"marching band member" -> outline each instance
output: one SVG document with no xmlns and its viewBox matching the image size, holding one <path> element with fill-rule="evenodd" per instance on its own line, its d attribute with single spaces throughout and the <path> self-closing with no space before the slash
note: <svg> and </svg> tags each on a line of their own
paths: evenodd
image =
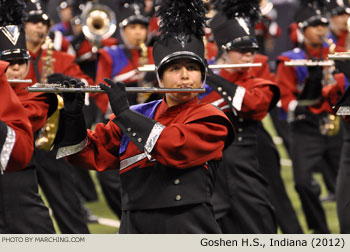
<svg viewBox="0 0 350 252">
<path fill-rule="evenodd" d="M 291 157 L 293 164 L 295 187 L 300 197 L 309 228 L 316 233 L 329 233 L 324 210 L 319 199 L 320 187 L 313 177 L 313 173 L 323 158 L 327 165 L 331 168 L 332 172 L 327 179 L 335 181 L 336 173 L 338 169 L 342 137 L 340 133 L 336 131 L 337 126 L 333 125 L 335 131 L 329 130 L 327 123 L 329 123 L 331 108 L 326 100 L 332 96 L 325 95 L 326 91 L 330 94 L 330 90 L 343 92 L 347 81 L 342 74 L 333 75 L 330 68 L 326 69 L 319 66 L 300 66 L 292 67 L 286 66 L 284 62 L 298 59 L 323 60 L 327 58 L 329 47 L 323 43 L 327 31 L 328 21 L 322 12 L 325 3 L 321 1 L 303 1 L 302 5 L 295 15 L 297 24 L 304 37 L 304 41 L 298 48 L 284 53 L 277 59 L 279 63 L 277 68 L 276 79 L 281 91 L 281 100 L 283 109 L 287 111 L 291 129 Z"/>
<path fill-rule="evenodd" d="M 78 163 L 89 169 L 101 170 L 112 169 L 119 169 L 122 189 L 122 217 L 119 233 L 221 233 L 216 222 L 211 203 L 211 197 L 214 185 L 214 176 L 217 165 L 222 156 L 222 150 L 232 142 L 234 133 L 231 123 L 226 116 L 212 105 L 200 103 L 195 93 L 167 93 L 164 99 L 129 107 L 124 83 L 105 80 L 110 86 L 100 84 L 101 88 L 106 91 L 114 114 L 108 124 L 97 124 L 94 131 L 86 131 L 82 113 L 83 95 L 66 93 L 64 97 L 65 103 L 63 123 L 56 145 L 58 149 L 58 157 L 68 156 L 68 160 L 73 163 Z M 160 86 L 167 88 L 200 88 L 206 76 L 203 39 L 204 31 L 204 9 L 202 0 L 182 1 L 162 1 L 159 10 L 162 21 L 160 26 L 161 36 L 154 46 L 153 54 Z"/>
<path fill-rule="evenodd" d="M 218 169 L 218 175 L 213 200 L 216 217 L 224 233 L 277 233 L 277 228 L 274 210 L 270 201 L 267 182 L 260 172 L 257 156 L 257 132 L 259 125 L 270 109 L 274 107 L 279 98 L 279 91 L 277 85 L 270 81 L 251 77 L 247 68 L 220 69 L 219 75 L 209 74 L 206 83 L 210 87 L 207 94 L 200 95 L 201 102 L 214 104 L 224 111 L 238 130 L 237 139 L 223 154 L 223 160 Z M 220 3 L 214 3 L 218 13 L 210 20 L 209 25 L 212 30 L 216 43 L 224 50 L 222 57 L 229 64 L 251 63 L 258 46 L 257 42 L 254 36 L 254 24 L 259 16 L 259 1 L 217 1 Z"/>
</svg>

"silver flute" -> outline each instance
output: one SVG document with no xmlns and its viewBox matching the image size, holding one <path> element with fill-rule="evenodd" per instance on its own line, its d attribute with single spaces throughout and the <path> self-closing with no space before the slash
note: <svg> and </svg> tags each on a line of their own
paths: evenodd
<svg viewBox="0 0 350 252">
<path fill-rule="evenodd" d="M 28 92 L 32 92 L 55 93 L 75 93 L 79 92 L 98 93 L 106 93 L 98 86 L 86 86 L 78 88 L 72 87 L 66 87 L 60 84 L 46 84 L 38 83 L 30 87 L 27 87 Z M 204 93 L 206 88 L 199 88 L 195 89 L 189 88 L 167 88 L 147 87 L 126 87 L 126 92 L 129 93 Z"/>
<path fill-rule="evenodd" d="M 28 84 L 32 83 L 32 80 L 30 79 L 9 79 L 8 82 L 11 83 L 16 84 L 20 83 L 24 83 Z"/>
<path fill-rule="evenodd" d="M 334 65 L 334 61 L 332 60 L 324 60 L 320 61 L 308 60 L 301 59 L 297 60 L 293 60 L 287 61 L 284 62 L 285 66 L 332 66 Z"/>
<path fill-rule="evenodd" d="M 350 52 L 339 52 L 332 54 L 328 54 L 328 59 L 333 60 L 350 60 Z"/>
<path fill-rule="evenodd" d="M 208 65 L 208 68 L 211 69 L 217 69 L 234 68 L 242 68 L 257 67 L 261 67 L 262 65 L 262 63 L 247 63 L 243 64 L 218 64 Z M 151 72 L 156 71 L 156 66 L 153 64 L 147 64 L 141 67 L 137 67 L 140 72 Z"/>
</svg>

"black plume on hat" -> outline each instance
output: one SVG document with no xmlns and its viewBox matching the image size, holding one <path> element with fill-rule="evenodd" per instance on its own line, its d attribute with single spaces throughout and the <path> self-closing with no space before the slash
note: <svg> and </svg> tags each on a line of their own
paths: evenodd
<svg viewBox="0 0 350 252">
<path fill-rule="evenodd" d="M 202 0 L 162 0 L 156 15 L 160 17 L 160 35 L 159 39 L 155 44 L 153 50 L 153 55 L 155 63 L 157 67 L 158 74 L 161 78 L 165 66 L 172 61 L 181 58 L 188 58 L 197 62 L 200 64 L 203 76 L 203 81 L 206 70 L 206 65 L 204 55 L 204 46 L 203 41 L 205 22 L 205 10 Z"/>
<path fill-rule="evenodd" d="M 148 25 L 149 19 L 150 18 L 146 17 L 145 10 L 145 4 L 143 0 L 121 0 L 119 9 L 117 12 L 117 17 L 119 24 L 120 27 L 122 28 L 132 23 L 139 23 L 143 24 Z"/>
<path fill-rule="evenodd" d="M 255 25 L 259 19 L 260 15 L 260 7 L 259 0 L 213 0 L 212 2 L 217 12 L 215 16 L 210 20 L 209 25 L 214 35 L 214 38 L 218 45 L 220 47 L 227 50 L 236 49 L 252 49 L 254 50 L 259 48 L 255 36 Z"/>
<path fill-rule="evenodd" d="M 255 25 L 259 19 L 261 14 L 260 11 L 260 1 L 258 0 L 213 0 L 212 3 L 215 9 L 219 11 L 223 14 L 229 19 L 232 19 L 236 17 L 240 17 L 249 19 L 252 25 Z"/>
<path fill-rule="evenodd" d="M 16 58 L 23 58 L 28 59 L 29 55 L 26 48 L 26 42 L 25 37 L 24 24 L 26 17 L 26 13 L 24 10 L 26 6 L 23 0 L 0 0 L 0 59 L 5 61 Z"/>
</svg>

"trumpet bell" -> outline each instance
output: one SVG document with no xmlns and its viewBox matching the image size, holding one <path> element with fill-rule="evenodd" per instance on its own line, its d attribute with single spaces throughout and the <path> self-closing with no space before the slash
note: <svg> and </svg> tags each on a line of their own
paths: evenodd
<svg viewBox="0 0 350 252">
<path fill-rule="evenodd" d="M 82 15 L 82 21 L 83 25 L 82 30 L 85 36 L 90 40 L 94 42 L 99 42 L 103 39 L 109 38 L 115 32 L 117 27 L 116 24 L 116 18 L 114 13 L 108 6 L 100 4 L 94 4 L 87 6 Z"/>
</svg>

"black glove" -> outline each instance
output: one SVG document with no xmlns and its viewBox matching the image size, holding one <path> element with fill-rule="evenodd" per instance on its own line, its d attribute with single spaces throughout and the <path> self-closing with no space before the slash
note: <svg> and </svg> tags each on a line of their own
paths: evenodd
<svg viewBox="0 0 350 252">
<path fill-rule="evenodd" d="M 61 73 L 56 73 L 49 75 L 47 78 L 48 83 L 51 84 L 55 84 L 59 83 L 63 84 L 64 81 L 69 81 L 75 78 L 73 77 L 72 77 L 65 75 Z"/>
<path fill-rule="evenodd" d="M 100 83 L 100 88 L 106 92 L 108 96 L 109 100 L 113 113 L 117 116 L 121 114 L 125 110 L 129 109 L 129 103 L 127 98 L 127 94 L 125 90 L 125 84 L 122 82 L 116 82 L 116 83 L 111 80 L 106 78 L 105 81 L 107 83 L 111 86 L 110 87 L 104 84 Z"/>
<path fill-rule="evenodd" d="M 311 66 L 313 67 L 308 67 L 308 71 L 309 75 L 305 81 L 305 84 L 303 89 L 301 93 L 298 98 L 298 100 L 312 100 L 317 99 L 321 97 L 322 91 L 323 67 L 321 66 Z"/>
<path fill-rule="evenodd" d="M 344 60 L 335 60 L 335 66 L 337 70 L 345 75 L 348 80 L 350 80 L 350 61 L 346 60 L 342 61 Z"/>
<path fill-rule="evenodd" d="M 84 105 L 85 97 L 85 96 L 83 92 L 71 93 L 65 92 L 61 95 L 63 96 L 64 104 L 64 111 L 69 114 L 79 114 L 82 110 Z M 76 88 L 80 88 L 84 86 L 84 82 L 79 82 L 75 79 L 71 79 L 70 81 L 64 80 L 63 85 L 67 88 L 72 87 Z"/>
</svg>

